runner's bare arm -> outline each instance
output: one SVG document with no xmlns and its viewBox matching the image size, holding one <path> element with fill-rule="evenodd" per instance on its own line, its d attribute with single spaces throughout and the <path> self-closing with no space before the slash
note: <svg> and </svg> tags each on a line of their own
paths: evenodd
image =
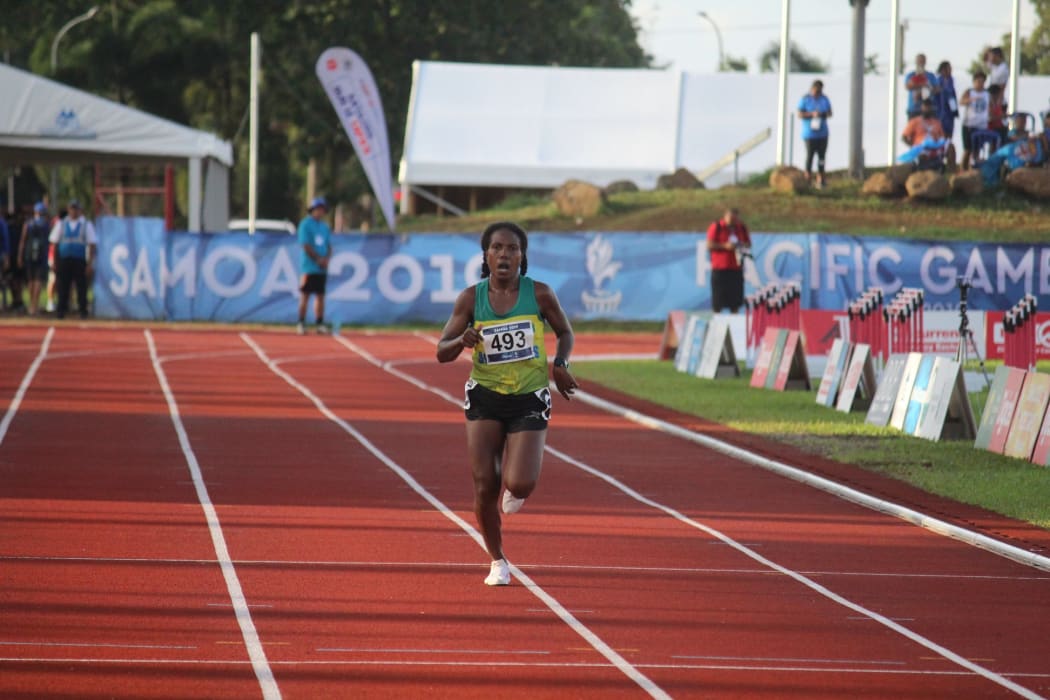
<svg viewBox="0 0 1050 700">
<path fill-rule="evenodd" d="M 436 355 L 439 362 L 449 362 L 455 360 L 460 354 L 464 348 L 473 348 L 480 340 L 479 331 L 475 328 L 473 315 L 475 296 L 475 287 L 471 286 L 461 292 L 456 299 L 452 313 L 445 325 L 437 347 Z"/>
<path fill-rule="evenodd" d="M 569 321 L 565 314 L 555 293 L 549 286 L 543 283 L 535 282 L 535 289 L 536 298 L 540 311 L 557 337 L 557 345 L 555 357 L 565 361 L 566 365 L 572 352 L 574 344 L 574 334 Z M 571 400 L 572 393 L 578 388 L 578 384 L 567 366 L 553 366 L 552 375 L 559 393 L 567 400 Z"/>
</svg>

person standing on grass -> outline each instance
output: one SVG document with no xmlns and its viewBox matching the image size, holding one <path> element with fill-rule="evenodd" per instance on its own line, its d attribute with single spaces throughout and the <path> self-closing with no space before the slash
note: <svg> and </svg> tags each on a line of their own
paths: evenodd
<svg viewBox="0 0 1050 700">
<path fill-rule="evenodd" d="M 64 318 L 69 309 L 71 286 L 76 285 L 79 312 L 82 319 L 88 317 L 88 303 L 87 294 L 88 280 L 91 275 L 98 240 L 94 225 L 83 216 L 79 202 L 74 199 L 69 202 L 67 215 L 54 225 L 48 240 L 56 246 L 55 261 L 57 292 L 57 306 L 56 317 L 60 319 Z"/>
<path fill-rule="evenodd" d="M 710 257 L 711 273 L 710 277 L 712 310 L 718 314 L 724 307 L 735 314 L 744 303 L 744 287 L 743 260 L 750 252 L 751 242 L 748 229 L 739 216 L 739 211 L 735 208 L 727 208 L 722 218 L 710 224 L 706 237 L 706 246 Z"/>
<path fill-rule="evenodd" d="M 484 584 L 491 586 L 509 585 L 510 571 L 502 549 L 501 515 L 516 513 L 536 487 L 541 469 L 546 434 L 552 406 L 544 338 L 544 323 L 548 323 L 558 339 L 550 373 L 560 394 L 569 401 L 578 385 L 569 370 L 569 358 L 575 341 L 571 326 L 552 288 L 527 276 L 527 234 L 512 222 L 498 222 L 487 227 L 480 240 L 483 252 L 482 281 L 459 293 L 436 350 L 438 362 L 452 362 L 466 349 L 472 351 L 473 367 L 465 388 L 465 409 L 468 452 L 473 476 L 475 516 L 492 562 Z"/>
<path fill-rule="evenodd" d="M 322 334 L 328 330 L 324 323 L 325 297 L 328 264 L 331 259 L 331 230 L 324 219 L 327 214 L 327 203 L 324 197 L 315 197 L 310 203 L 307 216 L 300 222 L 297 233 L 301 251 L 300 263 L 301 279 L 297 332 L 302 336 L 305 332 L 305 321 L 309 296 L 314 294 L 315 300 L 314 304 L 316 331 Z"/>
<path fill-rule="evenodd" d="M 812 181 L 813 159 L 817 160 L 818 179 L 814 185 L 819 189 L 826 186 L 825 164 L 829 133 L 827 121 L 832 115 L 831 102 L 823 92 L 823 82 L 815 79 L 809 92 L 801 98 L 798 107 L 798 114 L 802 122 L 802 136 L 806 147 L 805 174 L 807 181 Z"/>
</svg>

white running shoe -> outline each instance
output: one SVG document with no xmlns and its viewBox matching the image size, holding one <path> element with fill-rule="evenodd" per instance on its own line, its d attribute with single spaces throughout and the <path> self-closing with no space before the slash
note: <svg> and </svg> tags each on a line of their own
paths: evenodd
<svg viewBox="0 0 1050 700">
<path fill-rule="evenodd" d="M 505 559 L 492 561 L 489 575 L 485 578 L 484 583 L 489 586 L 502 586 L 509 585 L 510 581 L 510 575 L 509 566 Z"/>
<path fill-rule="evenodd" d="M 524 498 L 517 498 L 507 489 L 503 492 L 502 503 L 502 510 L 504 514 L 513 514 L 518 512 L 522 507 L 526 499 Z"/>
<path fill-rule="evenodd" d="M 303 323 L 298 323 L 296 329 L 297 334 L 300 335 L 304 335 L 305 333 L 305 328 Z"/>
</svg>

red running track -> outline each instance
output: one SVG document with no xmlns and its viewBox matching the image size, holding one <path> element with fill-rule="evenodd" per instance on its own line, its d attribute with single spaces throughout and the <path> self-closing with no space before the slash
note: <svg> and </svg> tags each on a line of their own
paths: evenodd
<svg viewBox="0 0 1050 700">
<path fill-rule="evenodd" d="M 405 332 L 302 338 L 288 333 L 11 325 L 0 337 L 0 698 L 486 697 L 624 697 L 909 698 L 1043 697 L 1050 694 L 1050 574 L 939 535 L 586 405 L 557 399 L 541 485 L 520 514 L 505 518 L 506 552 L 516 568 L 512 586 L 494 589 L 481 584 L 489 563 L 474 531 L 460 397 L 468 365 L 435 363 L 433 338 Z M 1050 544 L 1045 532 L 964 509 L 962 518 L 1014 542 Z M 576 353 L 654 352 L 652 337 L 581 336 Z M 916 503 L 923 497 L 843 466 L 813 459 L 813 469 Z M 767 452 L 767 445 L 665 411 L 663 416 Z M 782 449 L 776 457 L 797 463 L 803 457 Z"/>
</svg>

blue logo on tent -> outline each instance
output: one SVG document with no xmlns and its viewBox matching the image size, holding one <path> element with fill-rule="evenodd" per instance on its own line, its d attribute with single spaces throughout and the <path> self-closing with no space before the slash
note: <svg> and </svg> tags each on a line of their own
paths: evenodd
<svg viewBox="0 0 1050 700">
<path fill-rule="evenodd" d="M 80 120 L 74 109 L 70 108 L 60 109 L 54 120 L 54 126 L 42 129 L 40 135 L 60 138 L 93 139 L 97 137 L 97 133 L 81 125 Z"/>
</svg>

